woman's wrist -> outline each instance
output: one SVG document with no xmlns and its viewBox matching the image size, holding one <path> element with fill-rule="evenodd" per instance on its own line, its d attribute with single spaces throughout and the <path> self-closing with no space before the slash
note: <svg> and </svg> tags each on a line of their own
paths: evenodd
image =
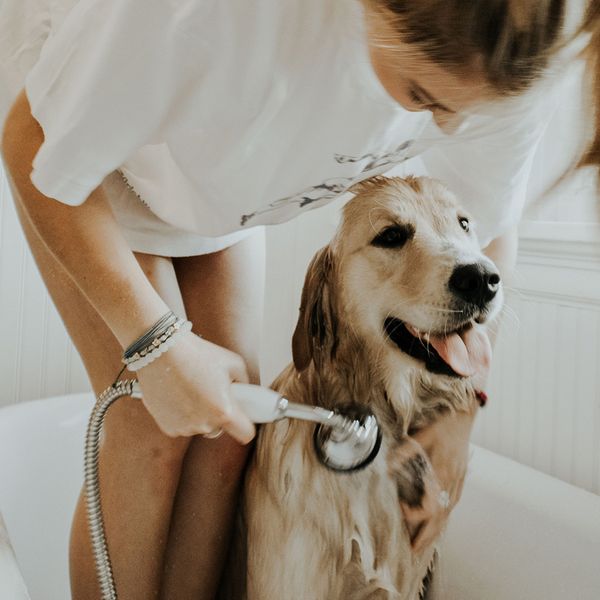
<svg viewBox="0 0 600 600">
<path fill-rule="evenodd" d="M 125 289 L 121 291 L 118 303 L 107 307 L 105 319 L 124 351 L 136 340 L 146 333 L 154 324 L 170 310 L 169 306 L 164 302 L 145 277 L 145 281 L 139 281 L 138 289 Z M 146 284 L 149 289 L 145 290 Z"/>
<path fill-rule="evenodd" d="M 148 364 L 165 352 L 178 340 L 177 334 L 191 331 L 192 327 L 192 323 L 175 315 L 171 310 L 164 315 L 146 332 L 139 338 L 134 341 L 130 346 L 126 348 L 123 354 L 122 361 L 130 371 L 136 371 Z"/>
</svg>

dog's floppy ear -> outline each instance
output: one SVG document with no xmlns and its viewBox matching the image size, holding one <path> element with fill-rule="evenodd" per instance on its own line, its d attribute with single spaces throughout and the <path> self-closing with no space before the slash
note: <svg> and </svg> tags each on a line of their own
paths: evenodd
<svg viewBox="0 0 600 600">
<path fill-rule="evenodd" d="M 313 258 L 308 268 L 303 288 L 298 321 L 292 338 L 292 350 L 294 365 L 298 371 L 305 370 L 313 359 L 318 370 L 327 352 L 331 358 L 335 354 L 337 320 L 335 316 L 332 253 L 329 246 L 324 246 Z"/>
</svg>

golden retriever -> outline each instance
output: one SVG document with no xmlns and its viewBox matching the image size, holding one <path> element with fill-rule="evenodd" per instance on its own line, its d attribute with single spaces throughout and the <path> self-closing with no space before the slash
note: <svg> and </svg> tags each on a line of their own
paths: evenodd
<svg viewBox="0 0 600 600">
<path fill-rule="evenodd" d="M 316 254 L 308 269 L 303 290 L 299 318 L 293 338 L 293 362 L 278 377 L 271 386 L 291 401 L 319 405 L 330 409 L 366 406 L 377 417 L 383 436 L 379 454 L 366 468 L 349 473 L 332 472 L 319 462 L 313 449 L 313 425 L 288 419 L 261 427 L 247 474 L 243 499 L 241 541 L 246 548 L 247 576 L 240 596 L 252 600 L 334 600 L 383 599 L 416 600 L 423 591 L 423 583 L 434 556 L 435 541 L 415 555 L 399 501 L 417 507 L 423 498 L 427 457 L 415 452 L 408 433 L 431 423 L 444 412 L 472 410 L 477 399 L 469 377 L 477 368 L 478 341 L 473 322 L 484 323 L 495 316 L 503 300 L 497 268 L 481 252 L 468 215 L 459 206 L 454 196 L 438 181 L 425 177 L 393 178 L 378 177 L 354 186 L 355 197 L 345 205 L 340 226 L 331 242 Z"/>
</svg>

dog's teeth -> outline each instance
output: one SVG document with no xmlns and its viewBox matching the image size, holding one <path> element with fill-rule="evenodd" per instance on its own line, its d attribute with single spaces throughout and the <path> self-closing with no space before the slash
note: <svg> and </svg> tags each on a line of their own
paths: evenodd
<svg viewBox="0 0 600 600">
<path fill-rule="evenodd" d="M 422 332 L 412 325 L 406 324 L 406 327 L 411 334 L 415 337 L 420 338 L 418 339 L 423 339 L 428 342 L 429 340 L 429 333 Z"/>
<path fill-rule="evenodd" d="M 418 337 L 420 336 L 420 332 L 413 326 L 409 324 L 405 324 L 407 329 L 413 336 Z"/>
</svg>

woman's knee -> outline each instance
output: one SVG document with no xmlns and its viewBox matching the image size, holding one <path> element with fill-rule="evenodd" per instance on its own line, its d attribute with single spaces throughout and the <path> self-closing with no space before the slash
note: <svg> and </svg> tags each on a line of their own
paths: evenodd
<svg viewBox="0 0 600 600">
<path fill-rule="evenodd" d="M 163 433 L 143 405 L 141 400 L 127 396 L 119 399 L 111 407 L 106 416 L 104 424 L 104 434 L 102 451 L 108 460 L 136 464 L 139 468 L 148 469 L 162 477 L 177 473 L 180 468 L 191 438 L 183 437 L 170 437 Z"/>
</svg>

